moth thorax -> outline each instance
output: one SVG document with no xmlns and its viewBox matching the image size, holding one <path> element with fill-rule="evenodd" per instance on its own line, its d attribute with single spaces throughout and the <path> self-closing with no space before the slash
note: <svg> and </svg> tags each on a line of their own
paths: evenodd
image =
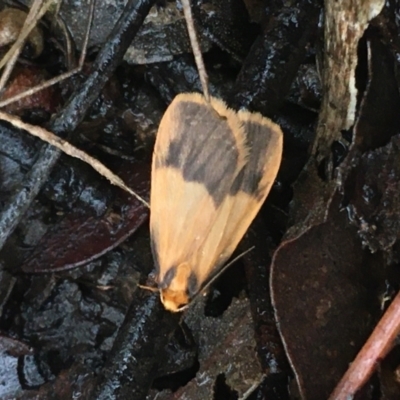
<svg viewBox="0 0 400 400">
<path fill-rule="evenodd" d="M 175 312 L 181 311 L 183 307 L 189 303 L 188 286 L 189 279 L 191 272 L 191 268 L 187 261 L 178 265 L 175 270 L 175 274 L 169 285 L 165 289 L 161 289 L 160 293 L 162 302 L 165 308 L 170 311 Z"/>
</svg>

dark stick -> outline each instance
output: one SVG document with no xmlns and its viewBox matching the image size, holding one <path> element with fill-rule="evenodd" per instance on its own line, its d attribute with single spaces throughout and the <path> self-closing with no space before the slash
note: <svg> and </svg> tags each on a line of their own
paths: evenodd
<svg viewBox="0 0 400 400">
<path fill-rule="evenodd" d="M 293 5 L 283 5 L 279 2 L 271 2 L 271 16 L 270 21 L 266 21 L 264 32 L 257 38 L 249 52 L 238 76 L 232 93 L 232 97 L 228 103 L 234 109 L 246 108 L 255 109 L 267 116 L 272 116 L 279 110 L 297 73 L 299 65 L 303 60 L 307 51 L 307 43 L 312 40 L 318 27 L 318 20 L 321 10 L 321 2 L 311 2 L 302 0 Z"/>
<path fill-rule="evenodd" d="M 49 125 L 49 130 L 61 136 L 65 136 L 75 130 L 84 117 L 87 111 L 99 95 L 104 86 L 115 69 L 121 62 L 124 54 L 141 26 L 150 9 L 156 0 L 129 0 L 122 14 L 98 56 L 92 67 L 92 71 L 89 77 L 66 105 L 63 110 L 56 115 Z M 47 179 L 60 154 L 58 150 L 51 146 L 45 145 L 42 149 L 36 162 L 21 184 L 4 205 L 0 215 L 0 250 L 7 239 L 14 230 Z"/>
<path fill-rule="evenodd" d="M 171 335 L 178 325 L 181 315 L 167 312 L 162 305 L 159 299 L 159 294 L 138 289 L 125 318 L 124 322 L 120 329 L 107 362 L 98 379 L 96 387 L 90 399 L 97 400 L 130 399 L 140 400 L 145 398 L 157 371 L 163 348 L 168 344 Z"/>
</svg>

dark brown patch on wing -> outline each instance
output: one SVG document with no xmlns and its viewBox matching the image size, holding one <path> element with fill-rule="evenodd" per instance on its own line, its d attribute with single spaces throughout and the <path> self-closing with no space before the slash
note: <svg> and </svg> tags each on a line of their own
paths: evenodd
<svg viewBox="0 0 400 400">
<path fill-rule="evenodd" d="M 233 196 L 240 191 L 242 191 L 255 197 L 263 196 L 264 192 L 264 187 L 270 182 L 264 182 L 261 188 L 260 183 L 264 176 L 264 171 L 267 159 L 271 150 L 275 148 L 276 134 L 269 126 L 253 121 L 246 121 L 244 125 L 246 136 L 246 143 L 249 150 L 248 160 L 246 164 L 234 180 L 229 194 Z"/>
<path fill-rule="evenodd" d="M 172 281 L 175 277 L 176 276 L 177 268 L 176 266 L 171 266 L 165 274 L 161 282 L 158 283 L 158 285 L 161 290 L 165 289 L 170 286 L 170 285 Z"/>
<path fill-rule="evenodd" d="M 188 293 L 190 298 L 193 298 L 199 290 L 199 286 L 197 277 L 194 272 L 191 272 L 191 273 L 188 280 Z"/>
<path fill-rule="evenodd" d="M 236 172 L 239 156 L 239 151 L 236 146 L 236 140 L 226 120 L 218 116 L 209 106 L 193 102 L 182 101 L 177 106 L 177 112 L 180 122 L 177 126 L 181 128 L 170 143 L 163 165 L 157 165 L 157 167 L 171 167 L 181 170 L 184 180 L 198 182 L 204 185 L 217 206 L 221 204 L 227 192 L 227 185 L 231 184 L 233 176 Z"/>
<path fill-rule="evenodd" d="M 155 267 L 157 274 L 160 272 L 160 264 L 158 251 L 157 246 L 157 241 L 152 232 L 150 241 L 151 243 L 151 248 Z"/>
</svg>

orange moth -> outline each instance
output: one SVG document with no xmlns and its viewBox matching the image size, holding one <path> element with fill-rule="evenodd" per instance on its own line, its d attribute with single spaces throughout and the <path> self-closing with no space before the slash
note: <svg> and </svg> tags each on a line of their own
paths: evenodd
<svg viewBox="0 0 400 400">
<path fill-rule="evenodd" d="M 260 114 L 243 111 L 236 112 L 228 108 L 221 100 L 211 97 L 208 103 L 202 94 L 188 93 L 177 95 L 166 111 L 159 126 L 153 155 L 152 168 L 150 210 L 150 226 L 152 249 L 157 271 L 157 280 L 163 305 L 168 310 L 174 312 L 183 310 L 197 294 L 201 293 L 207 285 L 220 271 L 232 254 L 265 200 L 276 177 L 281 161 L 283 136 L 280 127 Z"/>
</svg>

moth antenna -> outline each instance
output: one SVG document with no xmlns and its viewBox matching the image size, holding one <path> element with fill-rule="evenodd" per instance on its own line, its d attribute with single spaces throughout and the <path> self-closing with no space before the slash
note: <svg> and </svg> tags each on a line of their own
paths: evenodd
<svg viewBox="0 0 400 400">
<path fill-rule="evenodd" d="M 240 254 L 223 267 L 213 276 L 212 277 L 196 295 L 191 299 L 190 303 L 179 309 L 179 311 L 184 309 L 200 295 L 204 293 L 206 289 L 208 289 L 211 285 L 216 280 L 234 263 L 251 251 L 254 250 L 255 246 L 251 247 Z"/>
<path fill-rule="evenodd" d="M 176 309 L 177 310 L 173 312 L 175 313 L 182 312 L 189 308 L 189 307 L 192 302 L 192 301 L 187 304 Z M 197 297 L 197 293 L 196 295 L 193 299 Z"/>
<path fill-rule="evenodd" d="M 152 292 L 154 293 L 156 293 L 160 292 L 159 288 L 152 287 L 145 285 L 138 284 L 137 286 L 141 289 L 147 290 Z M 190 303 L 187 304 L 181 307 L 176 309 L 176 312 L 181 312 L 188 308 L 190 304 Z M 198 296 L 196 294 L 196 296 L 194 298 Z"/>
<path fill-rule="evenodd" d="M 182 312 L 188 308 L 189 308 L 190 304 L 200 295 L 204 293 L 217 278 L 224 272 L 234 263 L 255 248 L 255 246 L 253 246 L 248 249 L 240 254 L 223 267 L 218 273 L 214 275 L 196 295 L 191 299 L 189 303 L 181 307 L 177 308 L 176 312 Z M 155 292 L 159 291 L 158 289 L 146 286 L 140 285 L 138 285 L 140 288 L 149 290 Z"/>
<path fill-rule="evenodd" d="M 200 78 L 201 83 L 204 97 L 210 105 L 210 97 L 208 83 L 208 76 L 206 71 L 202 54 L 195 27 L 191 8 L 190 4 L 190 0 L 181 0 L 183 8 L 185 18 L 190 41 L 196 64 Z"/>
<path fill-rule="evenodd" d="M 157 288 L 152 287 L 144 285 L 138 284 L 137 286 L 141 289 L 147 290 L 152 292 L 154 293 L 159 292 L 159 289 Z"/>
</svg>

